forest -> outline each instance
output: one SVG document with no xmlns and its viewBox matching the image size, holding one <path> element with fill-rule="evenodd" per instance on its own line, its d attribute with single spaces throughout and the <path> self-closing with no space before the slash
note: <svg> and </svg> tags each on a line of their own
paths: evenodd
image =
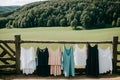
<svg viewBox="0 0 120 80">
<path fill-rule="evenodd" d="M 20 7 L 21 6 L 0 6 L 0 14 L 1 12 L 5 12 L 8 11 L 6 12 L 11 11 Z"/>
<path fill-rule="evenodd" d="M 112 27 L 120 27 L 120 2 L 118 1 L 90 1 L 72 0 L 52 0 L 50 1 L 46 1 L 40 2 L 42 1 L 32 3 L 22 6 L 19 8 L 15 10 L 7 12 L 0 13 L 0 28 L 6 28 L 4 27 L 11 28 L 22 28 L 39 27 L 55 27 L 57 26 L 62 27 L 66 27 L 71 26 L 75 29 L 78 27 L 76 26 L 81 26 L 85 28 L 85 29 L 98 28 L 104 28 L 108 26 L 108 25 Z"/>
</svg>

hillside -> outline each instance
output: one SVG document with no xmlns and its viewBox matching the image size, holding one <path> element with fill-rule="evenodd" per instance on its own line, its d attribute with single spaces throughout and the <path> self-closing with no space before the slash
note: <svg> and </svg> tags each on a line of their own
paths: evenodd
<svg viewBox="0 0 120 80">
<path fill-rule="evenodd" d="M 4 12 L 8 12 L 16 9 L 20 7 L 21 6 L 0 6 L 0 13 Z"/>
<path fill-rule="evenodd" d="M 75 27 L 78 26 L 82 26 L 87 29 L 96 28 L 100 28 L 107 27 L 104 25 L 108 24 L 111 26 L 120 26 L 120 13 L 119 15 L 120 10 L 119 7 L 120 7 L 119 3 L 117 3 L 109 1 L 104 2 L 100 1 L 94 1 L 92 2 L 88 0 L 89 1 L 73 0 L 49 0 L 51 1 L 36 2 L 29 4 L 23 6 L 11 13 L 12 14 L 7 15 L 7 17 L 3 16 L 2 15 L 2 19 L 0 19 L 0 27 L 5 27 L 5 26 L 9 28 L 13 27 L 17 28 L 21 28 L 38 27 L 45 27 L 62 26 L 71 26 Z"/>
</svg>

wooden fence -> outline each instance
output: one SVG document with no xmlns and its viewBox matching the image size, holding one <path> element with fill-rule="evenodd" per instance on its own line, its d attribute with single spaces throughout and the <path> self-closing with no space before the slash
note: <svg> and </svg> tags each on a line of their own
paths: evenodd
<svg viewBox="0 0 120 80">
<path fill-rule="evenodd" d="M 53 43 L 56 44 L 54 43 L 61 44 L 88 44 L 88 43 L 92 44 L 90 43 L 95 44 L 110 44 L 112 45 L 113 59 L 113 73 L 115 73 L 119 70 L 118 69 L 120 70 L 120 66 L 116 66 L 118 65 L 116 64 L 120 62 L 120 60 L 117 59 L 117 56 L 120 55 L 120 51 L 117 51 L 117 47 L 120 43 L 120 41 L 118 41 L 118 36 L 113 36 L 113 39 L 110 41 L 75 41 L 65 40 L 67 41 L 63 40 L 33 40 L 35 41 L 31 40 L 21 40 L 21 36 L 19 35 L 15 35 L 15 40 L 0 40 L 0 49 L 2 49 L 2 51 L 0 51 L 1 52 L 0 55 L 0 61 L 5 64 L 1 65 L 0 66 L 0 72 L 7 72 L 3 70 L 7 70 L 9 68 L 14 68 L 14 70 L 12 71 L 7 71 L 11 73 L 11 72 L 15 72 L 19 74 L 20 74 L 20 55 L 21 51 L 20 53 L 21 48 L 21 44 L 26 43 L 49 43 L 49 44 Z M 11 50 L 13 49 L 7 44 L 9 43 L 14 44 L 15 48 L 15 50 Z M 7 60 L 10 60 L 15 62 L 14 64 L 8 63 Z M 7 57 L 3 57 L 7 54 L 9 57 L 5 58 Z M 5 47 L 7 48 L 4 48 Z"/>
</svg>

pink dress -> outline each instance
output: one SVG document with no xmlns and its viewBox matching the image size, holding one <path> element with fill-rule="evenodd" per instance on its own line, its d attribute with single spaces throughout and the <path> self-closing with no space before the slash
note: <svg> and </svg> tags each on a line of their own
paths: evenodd
<svg viewBox="0 0 120 80">
<path fill-rule="evenodd" d="M 48 65 L 50 65 L 50 74 L 55 76 L 60 75 L 61 75 L 61 51 L 59 47 L 56 51 L 53 51 L 53 50 L 49 48 L 48 51 L 49 49 L 49 58 Z"/>
</svg>

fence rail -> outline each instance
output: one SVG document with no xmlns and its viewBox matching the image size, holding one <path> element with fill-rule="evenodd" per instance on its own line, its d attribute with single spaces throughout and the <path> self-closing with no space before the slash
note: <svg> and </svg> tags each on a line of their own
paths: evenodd
<svg viewBox="0 0 120 80">
<path fill-rule="evenodd" d="M 94 44 L 111 44 L 112 46 L 113 51 L 112 49 L 113 53 L 112 51 L 113 55 L 113 73 L 116 73 L 118 66 L 117 67 L 117 62 L 119 62 L 117 59 L 117 55 L 119 52 L 118 50 L 117 52 L 117 47 L 119 43 L 120 45 L 120 41 L 118 41 L 118 36 L 113 36 L 113 39 L 112 40 L 108 40 L 104 41 L 106 40 L 102 41 L 82 41 L 76 40 L 78 41 L 74 40 L 22 40 L 20 35 L 15 35 L 15 40 L 0 40 L 0 48 L 4 49 L 3 50 L 3 51 L 0 55 L 0 60 L 3 60 L 5 63 L 5 60 L 12 60 L 16 61 L 15 65 L 11 65 L 13 64 L 9 65 L 7 64 L 6 63 L 6 67 L 15 67 L 16 69 L 16 71 L 19 75 L 20 71 L 20 55 L 21 51 L 20 53 L 21 48 L 21 44 L 30 43 L 46 43 L 53 44 L 51 43 L 56 44 L 89 44 L 87 43 Z M 1 44 L 3 44 L 12 52 L 13 52 L 14 55 L 15 53 L 15 57 L 14 57 L 10 54 L 9 53 L 9 51 L 8 53 L 7 50 L 5 50 Z M 7 43 L 11 43 L 15 44 L 15 51 L 13 51 Z M 10 58 L 1 58 L 5 55 L 5 51 L 6 52 L 10 55 L 12 57 Z M 0 66 L 3 67 L 5 66 L 5 65 Z"/>
<path fill-rule="evenodd" d="M 77 44 L 75 43 L 82 44 L 92 43 L 95 44 L 112 44 L 112 41 L 108 40 L 109 41 L 80 41 L 76 40 L 78 41 L 70 40 L 21 40 L 20 43 L 55 43 L 59 44 L 57 43 L 61 44 L 66 43 L 67 44 L 71 44 L 69 43 L 73 44 Z M 15 40 L 0 40 L 0 43 L 15 43 Z M 117 43 L 120 44 L 120 41 Z"/>
<path fill-rule="evenodd" d="M 118 44 L 120 44 L 120 41 L 118 41 Z"/>
<path fill-rule="evenodd" d="M 15 40 L 0 40 L 0 43 L 15 43 Z"/>
<path fill-rule="evenodd" d="M 21 40 L 21 43 L 51 43 L 64 44 L 64 43 L 67 44 L 85 44 L 89 43 L 98 44 L 112 44 L 112 41 L 79 41 L 65 40 Z"/>
</svg>

